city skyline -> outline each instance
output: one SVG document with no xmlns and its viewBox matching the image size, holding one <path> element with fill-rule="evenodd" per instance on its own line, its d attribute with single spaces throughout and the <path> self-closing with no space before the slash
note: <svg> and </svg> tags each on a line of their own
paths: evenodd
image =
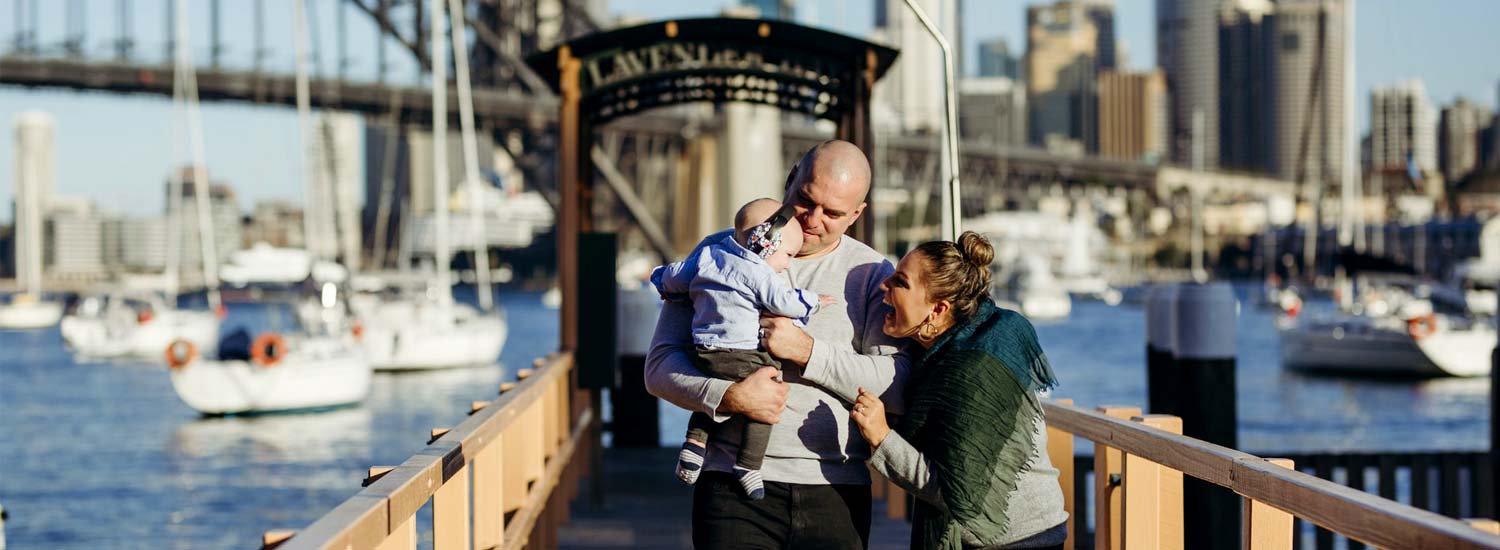
<svg viewBox="0 0 1500 550">
<path fill-rule="evenodd" d="M 8 88 L 0 88 L 0 118 L 8 126 L 17 113 L 35 109 L 49 111 L 57 120 L 57 194 L 85 195 L 103 207 L 131 215 L 164 211 L 155 185 L 183 155 L 170 155 L 172 108 L 167 98 Z M 1441 109 L 1462 95 L 1479 107 L 1494 109 L 1500 90 L 1500 63 L 1475 53 L 1500 50 L 1500 36 L 1484 31 L 1489 5 L 1481 0 L 1447 0 L 1415 15 L 1393 1 L 1363 0 L 1358 3 L 1355 114 L 1360 135 L 1369 130 L 1370 90 L 1412 78 L 1423 80 L 1434 106 Z M 302 171 L 294 111 L 283 107 L 224 103 L 205 103 L 204 116 L 209 168 L 240 191 L 245 209 L 259 200 L 287 199 L 300 202 Z M 1003 36 L 1014 55 L 1024 55 L 1025 6 L 1051 3 L 1038 1 L 997 5 L 970 1 L 964 7 L 965 74 L 974 74 L 978 61 L 977 44 Z M 1119 0 L 1116 4 L 1116 36 L 1127 54 L 1121 66 L 1129 71 L 1155 67 L 1153 0 Z M 873 23 L 873 0 L 842 2 L 824 0 L 798 3 L 798 21 L 861 36 L 868 35 Z M 714 14 L 737 1 L 614 0 L 610 12 L 656 18 Z M 9 201 L 15 191 L 12 173 L 0 170 L 0 200 Z M 352 42 L 371 32 L 358 17 L 350 17 Z M 139 16 L 136 24 L 147 37 L 153 17 Z M 5 131 L 0 143 L 9 158 L 13 136 Z M 398 66 L 391 73 L 409 80 L 411 71 Z M 141 44 L 138 50 L 154 55 L 159 45 Z M 10 208 L 0 209 L 0 222 L 11 223 Z M 11 36 L 13 27 L 0 22 L 0 36 Z M 290 22 L 270 14 L 268 26 Z M 272 60 L 289 58 L 280 51 Z M 45 28 L 42 41 L 56 40 L 49 37 Z M 194 42 L 205 41 L 199 32 Z"/>
</svg>

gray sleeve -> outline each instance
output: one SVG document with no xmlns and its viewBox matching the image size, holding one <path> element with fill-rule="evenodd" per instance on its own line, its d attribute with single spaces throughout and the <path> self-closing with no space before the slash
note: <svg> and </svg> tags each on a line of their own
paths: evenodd
<svg viewBox="0 0 1500 550">
<path fill-rule="evenodd" d="M 857 340 L 854 344 L 854 350 L 845 350 L 814 340 L 812 351 L 802 376 L 850 403 L 856 401 L 860 387 L 880 397 L 890 414 L 904 413 L 904 389 L 911 364 L 911 354 L 906 351 L 903 343 L 882 333 L 887 307 L 883 304 L 884 296 L 879 287 L 881 281 L 894 271 L 894 267 L 883 261 L 864 284 L 865 299 L 862 309 L 863 319 L 854 319 Z"/>
<path fill-rule="evenodd" d="M 907 442 L 895 431 L 891 431 L 875 450 L 870 459 L 870 465 L 877 471 L 918 498 L 941 508 L 945 507 L 941 494 L 938 474 L 932 467 L 927 458 Z"/>
<path fill-rule="evenodd" d="M 644 383 L 649 393 L 688 411 L 707 413 L 720 423 L 730 416 L 718 414 L 716 410 L 731 382 L 706 376 L 696 368 L 690 355 L 692 308 L 691 303 L 680 301 L 665 301 L 663 305 L 644 367 Z"/>
</svg>

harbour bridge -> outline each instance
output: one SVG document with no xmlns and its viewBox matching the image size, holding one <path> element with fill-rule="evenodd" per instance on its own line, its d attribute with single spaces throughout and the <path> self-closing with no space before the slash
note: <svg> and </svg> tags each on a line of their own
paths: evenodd
<svg viewBox="0 0 1500 550">
<path fill-rule="evenodd" d="M 173 0 L 119 0 L 111 2 L 12 0 L 14 28 L 0 52 L 0 85 L 171 97 L 173 89 Z M 585 0 L 465 0 L 465 12 L 476 124 L 514 159 L 524 178 L 557 201 L 557 98 L 523 59 L 563 41 L 610 26 L 605 13 Z M 311 101 L 314 108 L 361 113 L 368 124 L 404 132 L 424 130 L 431 121 L 432 98 L 425 79 L 432 63 L 422 3 L 409 0 L 315 0 L 307 3 L 312 64 Z M 1152 206 L 1176 203 L 1180 212 L 1186 194 L 1201 193 L 1208 205 L 1296 197 L 1292 182 L 1251 176 L 1167 169 L 1142 162 L 1064 155 L 1027 147 L 965 142 L 960 163 L 965 216 L 998 209 L 1034 209 L 1043 197 L 1112 199 L 1124 208 L 1141 235 Z M 598 129 L 600 138 L 591 158 L 607 186 L 593 198 L 592 210 L 607 229 L 641 228 L 638 233 L 623 232 L 626 246 L 649 247 L 666 257 L 692 244 L 705 224 L 683 223 L 682 189 L 714 183 L 715 157 L 724 151 L 704 143 L 725 143 L 731 129 L 711 107 L 661 109 L 623 118 Z M 206 101 L 295 106 L 295 76 L 286 64 L 289 3 L 207 1 L 190 3 L 187 11 L 198 52 L 194 55 L 199 97 Z M 939 136 L 891 131 L 876 121 L 876 149 L 871 152 L 876 187 L 871 205 L 881 214 L 918 205 L 937 211 Z M 810 146 L 833 135 L 830 128 L 790 117 L 778 128 L 783 165 L 789 167 Z M 936 235 L 936 215 L 915 217 L 934 222 L 906 230 L 907 237 Z M 153 25 L 159 13 L 167 23 Z"/>
</svg>

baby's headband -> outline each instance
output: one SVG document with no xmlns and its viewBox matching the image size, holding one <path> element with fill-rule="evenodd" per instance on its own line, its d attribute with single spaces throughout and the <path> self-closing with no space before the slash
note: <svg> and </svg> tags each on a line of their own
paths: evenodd
<svg viewBox="0 0 1500 550">
<path fill-rule="evenodd" d="M 768 219 L 751 229 L 747 237 L 746 248 L 763 259 L 767 258 L 779 248 L 781 241 L 781 230 L 795 215 L 795 208 L 789 203 L 784 205 Z"/>
</svg>

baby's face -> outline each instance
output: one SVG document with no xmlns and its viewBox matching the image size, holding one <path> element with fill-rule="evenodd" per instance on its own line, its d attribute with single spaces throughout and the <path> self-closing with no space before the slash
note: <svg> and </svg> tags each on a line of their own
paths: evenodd
<svg viewBox="0 0 1500 550">
<path fill-rule="evenodd" d="M 795 219 L 788 222 L 781 232 L 781 241 L 776 251 L 766 258 L 766 262 L 778 273 L 785 271 L 789 266 L 791 257 L 799 251 L 803 243 L 803 238 L 799 224 Z"/>
</svg>

